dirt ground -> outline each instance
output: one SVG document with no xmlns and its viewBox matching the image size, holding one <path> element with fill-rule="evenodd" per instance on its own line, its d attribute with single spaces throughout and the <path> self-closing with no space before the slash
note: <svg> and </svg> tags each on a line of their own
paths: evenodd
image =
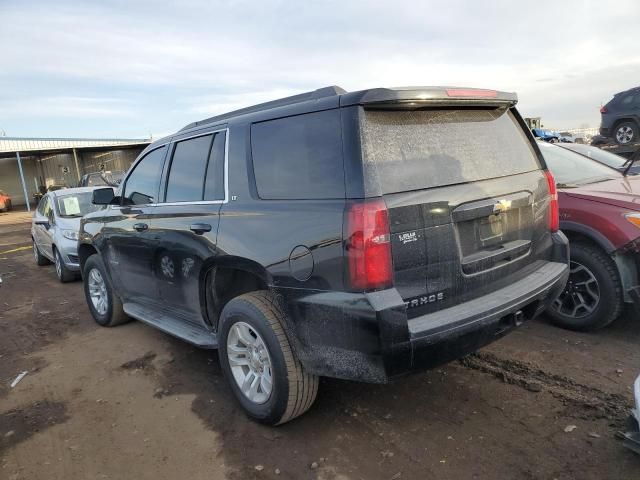
<svg viewBox="0 0 640 480">
<path fill-rule="evenodd" d="M 624 449 L 614 434 L 623 427 L 632 401 L 631 385 L 640 368 L 640 322 L 631 310 L 612 326 L 595 334 L 572 333 L 550 326 L 544 318 L 528 323 L 507 337 L 474 355 L 436 370 L 410 376 L 389 385 L 370 385 L 323 379 L 317 402 L 306 415 L 282 427 L 268 428 L 249 421 L 238 408 L 222 376 L 215 351 L 200 350 L 135 321 L 109 330 L 95 325 L 85 305 L 81 283 L 59 284 L 52 266 L 36 267 L 30 249 L 28 215 L 0 213 L 0 274 L 5 282 L 0 289 L 0 479 L 261 479 L 265 478 L 302 479 L 640 479 L 640 457 Z M 9 384 L 23 370 L 29 372 L 14 389 Z"/>
</svg>

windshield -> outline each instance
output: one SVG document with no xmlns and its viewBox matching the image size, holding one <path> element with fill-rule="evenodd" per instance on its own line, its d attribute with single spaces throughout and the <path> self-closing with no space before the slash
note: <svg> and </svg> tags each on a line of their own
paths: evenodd
<svg viewBox="0 0 640 480">
<path fill-rule="evenodd" d="M 57 197 L 58 216 L 67 218 L 80 217 L 97 210 L 102 207 L 92 204 L 92 192 L 85 192 L 65 195 Z"/>
<path fill-rule="evenodd" d="M 362 136 L 367 192 L 394 193 L 469 182 L 524 173 L 540 168 L 528 139 L 510 111 L 503 109 L 445 109 L 439 110 L 400 111 L 386 110 L 364 110 L 362 117 Z"/>
<path fill-rule="evenodd" d="M 589 145 L 579 144 L 571 144 L 567 145 L 562 145 L 562 147 L 576 152 L 582 155 L 586 156 L 606 165 L 613 168 L 621 168 L 627 163 L 627 159 L 625 158 Z"/>
<path fill-rule="evenodd" d="M 118 186 L 121 182 L 124 176 L 124 172 L 118 171 L 111 172 L 107 172 L 90 174 L 87 179 L 87 186 Z"/>
<path fill-rule="evenodd" d="M 548 143 L 538 142 L 539 147 L 550 170 L 555 178 L 557 183 L 560 188 L 587 184 L 622 177 L 621 173 L 615 170 L 574 152 Z"/>
</svg>

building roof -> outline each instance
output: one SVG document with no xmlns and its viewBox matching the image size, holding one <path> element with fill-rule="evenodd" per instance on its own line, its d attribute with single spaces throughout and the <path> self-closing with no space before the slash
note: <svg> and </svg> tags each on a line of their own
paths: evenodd
<svg viewBox="0 0 640 480">
<path fill-rule="evenodd" d="M 98 139 L 76 138 L 38 138 L 0 137 L 0 154 L 4 153 L 27 152 L 39 152 L 69 150 L 74 148 L 79 149 L 87 149 L 117 147 L 130 147 L 150 144 L 151 139 Z"/>
</svg>

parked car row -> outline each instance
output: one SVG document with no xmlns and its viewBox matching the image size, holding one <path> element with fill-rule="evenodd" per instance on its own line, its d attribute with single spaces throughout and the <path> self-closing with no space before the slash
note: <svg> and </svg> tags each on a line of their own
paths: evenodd
<svg viewBox="0 0 640 480">
<path fill-rule="evenodd" d="M 516 109 L 516 95 L 492 90 L 444 88 L 376 89 L 350 93 L 330 87 L 198 121 L 145 148 L 118 187 L 71 189 L 46 194 L 33 220 L 34 257 L 38 264 L 54 261 L 61 282 L 81 271 L 88 307 L 97 324 L 110 328 L 134 318 L 203 348 L 215 348 L 234 395 L 250 417 L 267 424 L 282 424 L 304 413 L 315 400 L 320 375 L 381 384 L 409 372 L 433 367 L 475 351 L 546 310 L 558 325 L 579 330 L 597 329 L 614 320 L 625 302 L 637 299 L 636 241 L 640 235 L 640 213 L 633 209 L 640 181 L 573 151 L 534 140 Z M 572 245 L 571 264 L 567 235 Z"/>
</svg>

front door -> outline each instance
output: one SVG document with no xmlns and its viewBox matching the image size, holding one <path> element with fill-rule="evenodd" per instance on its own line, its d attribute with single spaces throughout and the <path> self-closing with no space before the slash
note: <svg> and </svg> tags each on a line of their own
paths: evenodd
<svg viewBox="0 0 640 480">
<path fill-rule="evenodd" d="M 147 303 L 157 301 L 158 292 L 154 264 L 154 255 L 158 237 L 151 224 L 157 201 L 160 182 L 167 146 L 162 146 L 146 154 L 137 162 L 125 181 L 121 195 L 122 200 L 121 205 L 108 207 L 112 210 L 106 215 L 103 231 L 105 247 L 103 254 L 117 289 L 125 302 Z"/>
</svg>

